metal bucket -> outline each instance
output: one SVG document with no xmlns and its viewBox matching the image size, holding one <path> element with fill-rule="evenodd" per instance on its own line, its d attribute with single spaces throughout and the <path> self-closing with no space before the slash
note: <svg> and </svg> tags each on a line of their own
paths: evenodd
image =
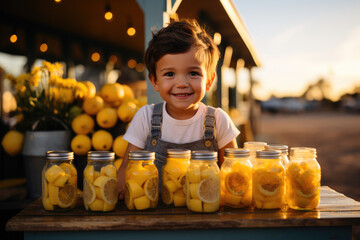
<svg viewBox="0 0 360 240">
<path fill-rule="evenodd" d="M 67 130 L 63 130 L 59 131 L 27 131 L 25 134 L 24 144 L 22 152 L 24 160 L 24 164 L 27 183 L 28 196 L 32 198 L 37 198 L 41 197 L 42 191 L 42 171 L 45 164 L 46 158 L 46 152 L 54 150 L 70 150 L 71 135 L 71 131 Z"/>
</svg>

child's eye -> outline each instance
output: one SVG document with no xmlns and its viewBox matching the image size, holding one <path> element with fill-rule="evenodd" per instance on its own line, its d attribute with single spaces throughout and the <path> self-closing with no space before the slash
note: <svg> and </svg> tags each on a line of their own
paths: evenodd
<svg viewBox="0 0 360 240">
<path fill-rule="evenodd" d="M 192 76 L 200 76 L 200 73 L 196 72 L 197 71 L 192 71 L 192 73 L 191 71 L 189 75 Z"/>
<path fill-rule="evenodd" d="M 163 75 L 169 77 L 175 76 L 174 75 L 174 73 L 172 72 L 167 72 Z"/>
</svg>

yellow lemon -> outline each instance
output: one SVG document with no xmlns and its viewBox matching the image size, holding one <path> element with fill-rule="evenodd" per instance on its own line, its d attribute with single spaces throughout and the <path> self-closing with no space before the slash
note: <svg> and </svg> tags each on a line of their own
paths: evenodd
<svg viewBox="0 0 360 240">
<path fill-rule="evenodd" d="M 167 185 L 164 184 L 162 187 L 161 195 L 162 199 L 162 202 L 167 205 L 169 205 L 173 203 L 174 199 L 173 192 L 172 192 L 168 189 Z"/>
<path fill-rule="evenodd" d="M 147 104 L 147 96 L 141 96 L 137 97 L 137 99 L 139 103 L 139 107 L 141 107 Z"/>
<path fill-rule="evenodd" d="M 167 189 L 172 193 L 174 193 L 177 189 L 178 188 L 175 182 L 171 180 L 167 180 L 169 181 L 164 182 L 164 187 L 165 185 Z"/>
<path fill-rule="evenodd" d="M 70 184 L 66 184 L 64 187 L 60 187 L 59 189 L 58 198 L 58 206 L 60 206 L 62 208 L 67 208 L 73 205 L 76 200 L 76 189 L 74 185 Z"/>
<path fill-rule="evenodd" d="M 95 201 L 91 204 L 89 204 L 89 208 L 93 211 L 103 211 L 104 207 L 104 201 L 99 199 L 95 199 Z"/>
<path fill-rule="evenodd" d="M 122 122 L 130 122 L 133 118 L 138 109 L 136 104 L 134 102 L 130 101 L 125 101 L 119 106 L 117 110 L 117 114 L 119 118 Z"/>
<path fill-rule="evenodd" d="M 210 166 L 202 166 L 201 171 L 201 178 L 202 180 L 210 177 L 215 177 L 215 178 L 217 177 L 217 173 L 216 169 Z"/>
<path fill-rule="evenodd" d="M 100 173 L 100 175 L 115 178 L 117 177 L 117 170 L 115 166 L 111 164 L 109 164 L 101 168 Z"/>
<path fill-rule="evenodd" d="M 88 183 L 93 183 L 94 179 L 95 179 L 94 176 L 94 166 L 92 165 L 87 165 L 85 169 L 84 170 L 83 174 L 85 178 L 86 179 L 90 182 Z"/>
<path fill-rule="evenodd" d="M 200 168 L 199 166 L 195 166 L 190 169 L 188 169 L 186 177 L 190 184 L 191 183 L 199 183 L 201 180 L 201 175 Z"/>
<path fill-rule="evenodd" d="M 59 188 L 55 186 L 52 184 L 48 184 L 49 196 L 50 201 L 52 205 L 58 205 L 58 198 Z"/>
<path fill-rule="evenodd" d="M 93 129 L 95 125 L 95 122 L 93 118 L 89 115 L 84 113 L 84 114 L 79 115 L 73 119 L 72 124 L 71 122 L 73 131 L 77 134 L 86 134 L 90 133 Z"/>
<path fill-rule="evenodd" d="M 99 93 L 105 102 L 114 104 L 115 103 L 121 103 L 125 95 L 125 93 L 124 89 L 122 85 L 118 83 L 114 83 L 112 84 L 106 84 L 102 86 Z"/>
<path fill-rule="evenodd" d="M 133 210 L 134 208 L 133 198 L 132 193 L 130 189 L 130 185 L 128 184 L 126 184 L 125 188 L 124 199 L 126 207 L 130 210 Z"/>
<path fill-rule="evenodd" d="M 272 196 L 278 193 L 280 187 L 282 183 L 282 181 L 276 174 L 267 172 L 263 172 L 259 177 L 257 186 L 258 186 L 259 191 L 264 195 L 267 196 Z"/>
<path fill-rule="evenodd" d="M 113 144 L 113 150 L 118 157 L 123 158 L 124 158 L 125 153 L 128 145 L 128 143 L 127 141 L 123 139 L 123 135 L 119 135 L 121 136 L 116 137 Z"/>
<path fill-rule="evenodd" d="M 198 190 L 197 192 L 199 184 L 197 183 L 191 183 L 190 185 L 189 183 L 189 188 L 190 198 L 195 199 L 199 199 L 198 194 Z"/>
<path fill-rule="evenodd" d="M 70 175 L 77 175 L 77 171 L 75 167 L 72 165 L 68 163 L 62 163 L 59 165 L 65 172 L 66 173 Z"/>
<path fill-rule="evenodd" d="M 115 159 L 114 164 L 117 170 L 119 170 L 119 169 L 122 164 L 123 160 L 124 159 L 120 158 L 116 160 Z"/>
<path fill-rule="evenodd" d="M 85 205 L 89 205 L 93 203 L 95 201 L 96 195 L 94 187 L 88 180 L 88 179 L 85 178 L 83 182 L 83 197 L 84 203 Z"/>
<path fill-rule="evenodd" d="M 203 212 L 214 212 L 219 210 L 220 206 L 219 202 L 218 201 L 214 203 L 204 203 L 203 206 Z"/>
<path fill-rule="evenodd" d="M 154 177 L 151 177 L 145 182 L 144 187 L 145 194 L 150 200 L 151 201 L 156 201 L 158 194 L 158 181 L 159 181 L 157 176 L 152 176 Z"/>
<path fill-rule="evenodd" d="M 122 84 L 124 91 L 124 101 L 131 99 L 134 99 L 134 95 L 133 91 L 130 86 L 124 84 L 123 86 Z"/>
<path fill-rule="evenodd" d="M 100 176 L 96 178 L 93 184 L 95 184 L 93 185 L 100 188 L 102 185 L 109 177 L 105 176 Z"/>
<path fill-rule="evenodd" d="M 116 204 L 118 199 L 118 187 L 117 189 L 118 184 L 117 184 L 118 182 L 116 178 L 107 178 L 106 180 L 102 182 L 102 184 L 100 188 L 102 199 L 108 204 L 113 205 L 111 204 Z"/>
<path fill-rule="evenodd" d="M 115 126 L 117 122 L 117 113 L 115 109 L 110 107 L 106 107 L 102 109 L 96 114 L 96 121 L 100 127 L 105 128 L 111 128 Z"/>
<path fill-rule="evenodd" d="M 11 130 L 7 132 L 3 138 L 1 144 L 7 154 L 11 156 L 14 156 L 20 153 L 22 149 L 24 140 L 24 134 L 15 130 Z"/>
<path fill-rule="evenodd" d="M 54 210 L 54 206 L 52 204 L 50 200 L 50 198 L 43 198 L 42 201 L 44 209 L 47 210 L 51 211 Z"/>
<path fill-rule="evenodd" d="M 131 178 L 135 180 L 138 184 L 140 186 L 142 186 L 146 180 L 147 180 L 152 176 L 152 172 L 148 169 L 144 167 L 138 167 L 134 172 L 133 170 L 132 176 Z"/>
<path fill-rule="evenodd" d="M 104 130 L 97 130 L 92 136 L 92 144 L 95 150 L 101 151 L 107 151 L 111 149 L 113 142 L 113 138 L 111 134 L 108 131 Z"/>
<path fill-rule="evenodd" d="M 220 182 L 218 178 L 216 177 L 210 177 L 201 181 L 198 187 L 197 192 L 199 199 L 205 203 L 213 203 L 220 200 Z"/>
<path fill-rule="evenodd" d="M 86 98 L 91 98 L 95 96 L 96 94 L 96 88 L 94 84 L 90 81 L 85 81 L 83 82 L 87 88 L 88 92 L 87 90 Z"/>
<path fill-rule="evenodd" d="M 177 207 L 181 207 L 186 205 L 186 197 L 182 189 L 180 189 L 176 191 L 173 196 L 174 198 L 174 206 Z"/>
<path fill-rule="evenodd" d="M 223 194 L 225 195 L 221 197 L 222 201 L 228 205 L 235 206 L 239 206 L 243 198 L 242 196 L 235 195 L 227 193 L 228 194 Z"/>
<path fill-rule="evenodd" d="M 53 166 L 46 170 L 45 175 L 46 180 L 50 183 L 53 183 L 56 179 L 65 175 L 66 174 L 64 170 L 65 169 L 63 169 L 57 165 L 53 165 Z"/>
<path fill-rule="evenodd" d="M 83 103 L 82 107 L 85 113 L 86 113 L 90 115 L 95 115 L 104 107 L 104 103 L 103 99 L 99 96 L 95 96 L 91 98 L 86 98 Z"/>
<path fill-rule="evenodd" d="M 144 196 L 134 199 L 134 205 L 137 210 L 142 210 L 150 208 L 151 204 L 149 199 L 145 196 Z"/>
<path fill-rule="evenodd" d="M 72 139 L 71 144 L 71 148 L 74 153 L 80 155 L 84 155 L 88 153 L 91 149 L 91 138 L 84 134 L 78 134 Z"/>
<path fill-rule="evenodd" d="M 58 177 L 53 183 L 55 186 L 61 187 L 64 187 L 65 183 L 67 182 L 71 175 L 65 173 L 64 175 Z"/>
<path fill-rule="evenodd" d="M 225 182 L 226 189 L 231 193 L 235 195 L 240 195 L 244 194 L 247 190 L 249 186 L 249 181 L 242 173 L 238 172 L 230 172 L 230 173 L 226 175 Z"/>
<path fill-rule="evenodd" d="M 104 205 L 103 211 L 106 212 L 114 210 L 116 206 L 116 203 L 112 204 L 108 204 L 105 200 Z"/>
<path fill-rule="evenodd" d="M 133 199 L 135 199 L 144 195 L 145 195 L 145 193 L 143 189 L 141 187 L 136 181 L 132 179 L 128 179 L 126 182 L 126 186 L 128 187 L 129 191 L 130 194 Z"/>
<path fill-rule="evenodd" d="M 188 202 L 188 206 L 189 210 L 197 212 L 202 212 L 202 201 L 198 199 L 190 199 Z"/>
</svg>

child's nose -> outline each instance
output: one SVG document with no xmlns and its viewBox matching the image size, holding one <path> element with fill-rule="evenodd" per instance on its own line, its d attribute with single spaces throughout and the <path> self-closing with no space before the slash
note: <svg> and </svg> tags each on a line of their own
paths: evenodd
<svg viewBox="0 0 360 240">
<path fill-rule="evenodd" d="M 187 87 L 189 86 L 189 82 L 186 76 L 179 76 L 177 80 L 177 87 Z"/>
</svg>

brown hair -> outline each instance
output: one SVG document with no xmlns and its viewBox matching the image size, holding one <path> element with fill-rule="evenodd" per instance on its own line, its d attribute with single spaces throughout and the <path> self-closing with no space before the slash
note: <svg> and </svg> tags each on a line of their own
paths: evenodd
<svg viewBox="0 0 360 240">
<path fill-rule="evenodd" d="M 154 76 L 156 79 L 156 62 L 162 57 L 167 54 L 171 54 L 184 53 L 190 50 L 191 46 L 197 48 L 196 56 L 200 62 L 204 63 L 209 78 L 215 70 L 219 57 L 219 51 L 212 39 L 203 28 L 200 27 L 196 20 L 192 19 L 186 19 L 184 20 L 176 21 L 169 24 L 168 26 L 161 29 L 156 33 L 153 32 L 153 39 L 149 42 L 148 47 L 145 53 L 144 60 L 150 76 Z"/>
</svg>

